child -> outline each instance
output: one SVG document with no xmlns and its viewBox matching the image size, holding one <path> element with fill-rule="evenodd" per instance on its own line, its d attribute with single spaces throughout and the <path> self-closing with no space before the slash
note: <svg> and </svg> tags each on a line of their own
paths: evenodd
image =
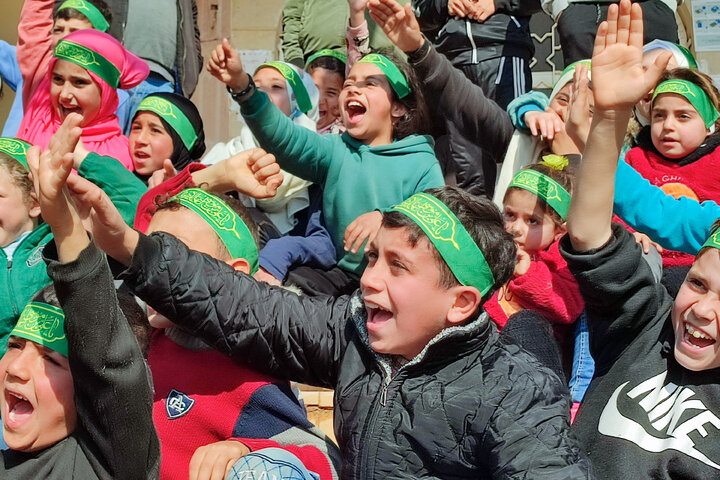
<svg viewBox="0 0 720 480">
<path fill-rule="evenodd" d="M 676 69 L 665 73 L 654 90 L 651 105 L 651 125 L 638 135 L 638 146 L 627 152 L 625 161 L 653 184 L 659 186 L 667 193 L 677 196 L 685 196 L 699 201 L 710 200 L 719 201 L 720 197 L 717 192 L 720 187 L 720 178 L 713 176 L 720 161 L 720 136 L 716 128 L 720 126 L 718 110 L 719 99 L 717 90 L 709 77 L 695 70 L 687 69 Z M 666 250 L 663 254 L 665 268 L 692 264 L 692 256 Z"/>
<path fill-rule="evenodd" d="M 327 480 L 334 478 L 335 467 L 330 461 L 340 461 L 337 449 L 319 430 L 311 425 L 288 384 L 257 372 L 229 359 L 197 338 L 174 325 L 175 316 L 164 317 L 151 310 L 150 323 L 156 330 L 151 342 L 148 362 L 153 375 L 154 395 L 154 419 L 162 447 L 161 479 L 174 479 L 193 478 L 199 472 L 218 468 L 226 473 L 235 462 L 249 451 L 262 451 L 269 447 L 279 447 L 292 454 L 307 468 Z M 190 188 L 182 191 L 160 206 L 151 219 L 147 232 L 165 232 L 181 238 L 187 247 L 202 252 L 231 266 L 234 270 L 248 274 L 255 273 L 258 266 L 257 229 L 248 212 L 239 201 L 225 195 L 219 197 L 196 188 Z"/>
<path fill-rule="evenodd" d="M 561 251 L 577 279 L 586 304 L 591 342 L 597 372 L 574 424 L 575 433 L 590 457 L 597 477 L 605 479 L 636 478 L 717 478 L 720 469 L 719 440 L 718 368 L 720 361 L 717 348 L 720 283 L 720 257 L 715 235 L 710 238 L 698 255 L 674 302 L 641 259 L 641 251 L 630 234 L 620 226 L 611 224 L 615 168 L 633 107 L 657 81 L 671 55 L 665 52 L 645 71 L 642 66 L 642 14 L 638 4 L 623 0 L 619 6 L 612 5 L 606 21 L 599 28 L 592 61 L 595 96 L 595 113 L 568 218 L 568 235 L 561 243 Z"/>
<path fill-rule="evenodd" d="M 136 175 L 146 181 L 154 172 L 163 168 L 163 164 L 166 159 L 170 160 L 174 169 L 181 170 L 194 160 L 198 160 L 205 151 L 204 130 L 201 116 L 193 103 L 181 95 L 169 93 L 159 93 L 150 95 L 141 101 L 133 119 L 129 136 L 129 149 Z"/>
<path fill-rule="evenodd" d="M 31 94 L 29 101 L 25 105 L 25 115 L 19 129 L 18 137 L 38 146 L 44 147 L 67 115 L 73 111 L 83 115 L 83 145 L 87 150 L 118 159 L 127 169 L 132 170 L 132 161 L 129 154 L 127 137 L 123 136 L 115 113 L 118 103 L 116 88 L 129 88 L 141 82 L 148 74 L 148 67 L 145 62 L 124 49 L 119 42 L 107 34 L 94 30 L 80 30 L 72 33 L 57 43 L 46 77 Z"/>
<path fill-rule="evenodd" d="M 358 293 L 333 300 L 302 297 L 258 282 L 217 261 L 187 249 L 173 237 L 157 233 L 147 238 L 123 225 L 106 198 L 95 187 L 78 191 L 81 202 L 95 210 L 93 236 L 111 256 L 131 267 L 123 274 L 131 289 L 154 306 L 159 313 L 171 315 L 180 327 L 263 373 L 335 389 L 335 431 L 343 456 L 342 478 L 419 478 L 426 477 L 495 478 L 547 476 L 553 478 L 590 478 L 589 467 L 567 432 L 569 404 L 559 380 L 519 347 L 503 343 L 481 308 L 483 302 L 510 278 L 517 250 L 495 206 L 450 186 L 415 195 L 383 215 L 383 224 L 369 248 L 367 264 Z M 199 302 L 186 302 L 189 283 Z"/>
<path fill-rule="evenodd" d="M 26 154 L 30 145 L 20 140 L 0 137 L 0 191 L 0 203 L 3 207 L 0 211 L 0 292 L 0 354 L 4 353 L 8 335 L 26 304 L 35 292 L 50 283 L 41 255 L 42 249 L 53 238 L 49 226 L 40 219 L 40 210 L 33 196 L 32 185 L 28 177 Z M 95 182 L 108 193 L 120 210 L 126 222 L 132 223 L 136 206 L 145 189 L 141 182 L 119 164 L 96 154 L 89 154 L 82 163 L 77 162 L 75 167 L 81 175 Z M 78 114 L 72 114 L 70 121 L 79 122 Z"/>
<path fill-rule="evenodd" d="M 311 55 L 307 60 L 305 69 L 311 77 L 319 92 L 317 131 L 319 134 L 338 133 L 343 132 L 342 122 L 340 116 L 339 97 L 345 78 L 346 64 L 348 60 L 345 54 L 329 49 L 323 49 Z"/>
<path fill-rule="evenodd" d="M 444 183 L 428 137 L 412 135 L 422 127 L 422 102 L 417 87 L 399 67 L 385 56 L 374 54 L 365 57 L 355 64 L 346 80 L 340 99 L 340 107 L 346 131 L 343 135 L 322 136 L 296 126 L 268 101 L 268 97 L 254 86 L 252 79 L 244 70 L 237 53 L 225 39 L 211 54 L 208 70 L 227 85 L 240 105 L 242 114 L 261 145 L 276 156 L 281 167 L 293 174 L 317 183 L 323 187 L 323 213 L 339 259 L 337 271 L 341 277 L 336 283 L 338 292 L 354 283 L 364 267 L 360 254 L 346 251 L 344 237 L 348 226 L 360 216 L 372 212 L 362 219 L 369 225 L 360 236 L 358 246 L 377 231 L 379 219 L 373 210 L 388 207 L 425 188 L 439 186 Z"/>
<path fill-rule="evenodd" d="M 518 259 L 513 278 L 496 293 L 484 306 L 491 318 L 501 330 L 513 315 L 525 309 L 538 313 L 554 325 L 556 335 L 561 342 L 564 338 L 569 325 L 575 322 L 583 310 L 583 302 L 576 283 L 559 252 L 557 243 L 566 232 L 565 220 L 572 193 L 572 175 L 566 170 L 567 162 L 556 156 L 553 162 L 548 160 L 529 166 L 516 174 L 505 193 L 503 208 L 506 230 L 511 233 L 518 247 Z"/>
<path fill-rule="evenodd" d="M 57 298 L 46 289 L 27 305 L 8 342 L 8 350 L 0 361 L 0 407 L 4 440 L 10 448 L 2 452 L 0 476 L 5 479 L 41 478 L 46 479 L 144 479 L 156 477 L 160 463 L 160 446 L 152 423 L 151 410 L 152 389 L 148 372 L 139 347 L 118 304 L 111 274 L 105 257 L 91 242 L 83 226 L 81 217 L 70 205 L 64 183 L 73 166 L 72 152 L 81 134 L 80 128 L 71 129 L 64 125 L 39 158 L 37 149 L 28 157 L 42 214 L 54 234 L 56 244 L 43 250 Z"/>
</svg>

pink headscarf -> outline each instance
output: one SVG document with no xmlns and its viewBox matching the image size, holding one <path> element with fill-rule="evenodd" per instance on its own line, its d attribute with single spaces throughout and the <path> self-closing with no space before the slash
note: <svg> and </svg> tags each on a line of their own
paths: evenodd
<svg viewBox="0 0 720 480">
<path fill-rule="evenodd" d="M 118 106 L 118 100 L 116 89 L 90 70 L 86 70 L 93 80 L 101 87 L 101 107 L 96 117 L 91 124 L 83 127 L 82 142 L 87 150 L 101 155 L 113 157 L 122 163 L 128 170 L 132 170 L 132 160 L 129 153 L 128 139 L 123 135 L 115 112 Z M 149 68 L 146 62 L 126 50 L 116 39 L 105 33 L 91 29 L 74 31 L 63 39 L 82 45 L 100 55 L 113 64 L 120 72 L 119 88 L 126 89 L 134 87 L 141 83 L 149 75 Z M 50 62 L 47 76 L 37 88 L 25 112 L 17 137 L 43 148 L 47 147 L 51 137 L 59 127 L 61 123 L 51 102 L 50 87 L 53 69 L 58 58 L 53 57 Z"/>
</svg>

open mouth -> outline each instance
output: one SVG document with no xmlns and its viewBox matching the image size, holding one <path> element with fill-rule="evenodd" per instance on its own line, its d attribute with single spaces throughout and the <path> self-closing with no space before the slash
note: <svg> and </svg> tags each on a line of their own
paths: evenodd
<svg viewBox="0 0 720 480">
<path fill-rule="evenodd" d="M 59 105 L 60 114 L 63 120 L 66 117 L 70 114 L 74 112 L 82 115 L 82 111 L 79 107 L 75 106 L 67 106 Z"/>
<path fill-rule="evenodd" d="M 703 332 L 689 324 L 685 323 L 685 329 L 683 337 L 684 342 L 694 348 L 699 349 L 705 348 L 713 345 L 716 341 L 712 338 Z"/>
<path fill-rule="evenodd" d="M 26 423 L 35 411 L 33 406 L 26 397 L 19 393 L 5 390 L 5 399 L 7 411 L 7 415 L 4 415 L 3 422 L 10 428 L 15 429 L 20 427 Z"/>
<path fill-rule="evenodd" d="M 350 100 L 345 104 L 345 109 L 348 119 L 350 123 L 357 124 L 364 116 L 367 110 L 366 107 L 359 102 L 355 100 Z"/>
<path fill-rule="evenodd" d="M 151 157 L 152 156 L 148 153 L 143 151 L 137 151 L 137 150 L 133 152 L 133 158 L 139 160 L 145 160 Z"/>
<path fill-rule="evenodd" d="M 366 323 L 369 331 L 380 327 L 382 323 L 392 318 L 393 315 L 392 312 L 377 305 L 373 303 L 365 301 L 365 306 L 368 314 L 368 318 Z"/>
</svg>

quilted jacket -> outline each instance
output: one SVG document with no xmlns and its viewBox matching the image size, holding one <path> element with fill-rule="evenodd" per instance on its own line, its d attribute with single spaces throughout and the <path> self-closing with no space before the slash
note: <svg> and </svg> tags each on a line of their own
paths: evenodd
<svg viewBox="0 0 720 480">
<path fill-rule="evenodd" d="M 165 234 L 142 235 L 129 268 L 122 275 L 128 285 L 148 304 L 223 353 L 248 364 L 251 368 L 282 378 L 335 389 L 334 429 L 343 455 L 342 478 L 513 478 L 582 479 L 590 477 L 590 467 L 569 432 L 569 400 L 560 380 L 517 346 L 502 344 L 485 315 L 464 326 L 445 329 L 415 359 L 399 368 L 392 368 L 390 358 L 377 355 L 369 348 L 365 312 L 359 293 L 337 299 L 301 297 L 287 291 L 258 282 L 205 255 L 191 251 L 173 237 Z"/>
</svg>

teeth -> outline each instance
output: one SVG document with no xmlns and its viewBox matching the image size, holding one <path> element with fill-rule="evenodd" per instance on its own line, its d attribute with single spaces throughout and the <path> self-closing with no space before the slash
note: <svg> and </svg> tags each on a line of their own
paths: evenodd
<svg viewBox="0 0 720 480">
<path fill-rule="evenodd" d="M 705 339 L 710 339 L 712 338 L 704 334 L 690 325 L 686 323 L 686 329 L 688 333 L 689 334 L 696 338 Z"/>
<path fill-rule="evenodd" d="M 21 400 L 27 401 L 28 400 L 24 397 L 18 394 L 16 394 L 12 392 L 8 392 L 10 395 Z"/>
<path fill-rule="evenodd" d="M 362 108 L 362 104 L 356 101 L 351 101 L 348 103 L 348 107 L 358 107 Z"/>
</svg>

